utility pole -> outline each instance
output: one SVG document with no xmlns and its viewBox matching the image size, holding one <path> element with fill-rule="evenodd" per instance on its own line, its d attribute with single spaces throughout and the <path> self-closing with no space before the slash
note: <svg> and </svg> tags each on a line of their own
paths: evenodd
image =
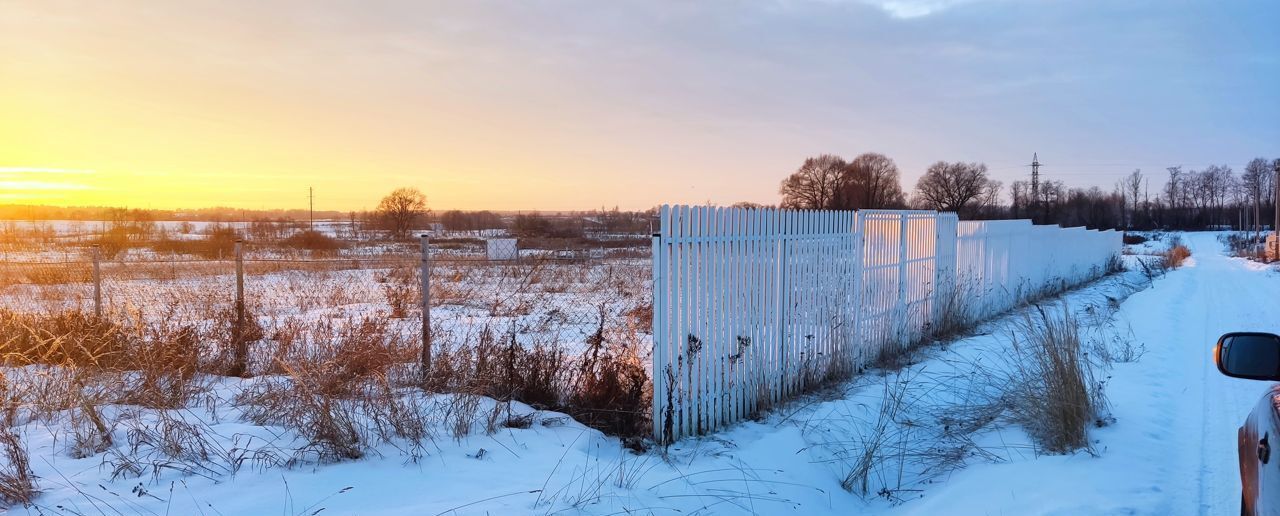
<svg viewBox="0 0 1280 516">
<path fill-rule="evenodd" d="M 1273 228 L 1273 256 L 1280 258 L 1280 158 L 1273 163 L 1275 172 L 1273 180 L 1276 189 L 1275 216 Z"/>
<path fill-rule="evenodd" d="M 1029 206 L 1032 219 L 1035 219 L 1038 210 L 1036 210 L 1039 203 L 1039 168 L 1041 164 L 1038 160 L 1038 153 L 1033 153 L 1033 162 L 1029 165 L 1032 167 L 1031 190 L 1031 202 Z"/>
<path fill-rule="evenodd" d="M 309 212 L 310 220 L 309 227 L 311 231 L 314 231 L 314 196 L 313 187 L 309 187 Z"/>
</svg>

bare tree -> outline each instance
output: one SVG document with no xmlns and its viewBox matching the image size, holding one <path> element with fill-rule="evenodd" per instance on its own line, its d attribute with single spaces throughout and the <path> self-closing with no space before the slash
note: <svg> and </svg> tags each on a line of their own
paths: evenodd
<svg viewBox="0 0 1280 516">
<path fill-rule="evenodd" d="M 969 208 L 975 208 L 986 200 L 994 199 L 995 195 L 985 195 L 993 189 L 998 193 L 999 183 L 988 180 L 986 164 L 956 162 L 952 163 L 939 161 L 932 165 L 916 184 L 916 202 L 924 207 L 940 211 L 960 212 Z"/>
<path fill-rule="evenodd" d="M 880 153 L 864 153 L 856 158 L 846 166 L 842 172 L 836 197 L 831 207 L 837 209 L 867 209 L 896 208 L 905 206 L 905 196 L 902 191 L 899 178 L 899 170 L 893 160 Z"/>
<path fill-rule="evenodd" d="M 1011 183 L 1010 198 L 1010 217 L 1017 219 L 1030 214 L 1030 183 L 1026 180 L 1016 180 Z"/>
<path fill-rule="evenodd" d="M 1132 205 L 1128 222 L 1128 229 L 1134 228 L 1134 220 L 1139 212 L 1139 201 L 1144 181 L 1143 175 L 1140 169 L 1136 169 L 1122 180 L 1122 187 Z"/>
<path fill-rule="evenodd" d="M 825 209 L 831 207 L 839 189 L 842 174 L 847 164 L 843 159 L 834 155 L 825 154 L 817 157 L 807 158 L 797 171 L 781 182 L 779 192 L 782 197 L 781 207 L 788 209 Z"/>
<path fill-rule="evenodd" d="M 1178 226 L 1180 221 L 1178 214 L 1178 210 L 1180 206 L 1181 193 L 1184 189 L 1182 183 L 1183 179 L 1182 177 L 1183 173 L 1181 165 L 1173 167 L 1168 167 L 1169 177 L 1165 186 L 1165 200 L 1171 212 L 1171 222 L 1174 226 Z"/>
<path fill-rule="evenodd" d="M 402 187 L 396 189 L 381 199 L 376 212 L 378 217 L 397 238 L 404 238 L 413 227 L 420 217 L 426 214 L 426 196 L 416 188 L 408 187 Z"/>
<path fill-rule="evenodd" d="M 1267 179 L 1271 174 L 1270 164 L 1266 158 L 1255 158 L 1247 164 L 1241 178 L 1243 186 L 1253 206 L 1252 215 L 1252 223 L 1255 239 L 1259 232 L 1261 205 L 1265 190 L 1269 190 L 1270 185 Z"/>
</svg>

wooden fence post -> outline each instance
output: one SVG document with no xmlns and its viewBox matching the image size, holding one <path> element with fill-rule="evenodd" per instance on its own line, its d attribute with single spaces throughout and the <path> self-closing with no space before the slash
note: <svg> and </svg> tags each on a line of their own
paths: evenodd
<svg viewBox="0 0 1280 516">
<path fill-rule="evenodd" d="M 422 337 L 421 368 L 422 380 L 425 385 L 429 377 L 432 363 L 431 319 L 430 312 L 431 305 L 430 300 L 430 273 L 429 238 L 428 234 L 421 234 L 420 239 L 420 246 L 421 262 L 420 267 L 421 285 Z"/>
<path fill-rule="evenodd" d="M 101 281 L 100 265 L 101 255 L 101 248 L 100 244 L 92 244 L 92 277 L 94 285 L 94 312 L 95 318 L 100 318 L 102 314 Z"/>
<path fill-rule="evenodd" d="M 236 239 L 234 247 L 234 255 L 236 271 L 236 286 L 235 309 L 236 322 L 233 328 L 234 362 L 229 376 L 245 376 L 247 372 L 247 365 L 248 343 L 244 337 L 245 313 L 244 288 L 243 243 L 242 239 Z"/>
</svg>

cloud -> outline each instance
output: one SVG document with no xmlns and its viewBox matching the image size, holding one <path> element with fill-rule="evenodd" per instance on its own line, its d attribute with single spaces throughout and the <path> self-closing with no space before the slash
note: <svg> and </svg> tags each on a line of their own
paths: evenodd
<svg viewBox="0 0 1280 516">
<path fill-rule="evenodd" d="M 71 183 L 57 183 L 37 181 L 16 181 L 0 180 L 0 189 L 8 190 L 31 191 L 64 190 L 85 190 L 90 188 L 86 185 Z"/>
<path fill-rule="evenodd" d="M 893 17 L 903 19 L 908 19 L 926 16 L 960 5 L 974 3 L 982 0 L 860 0 L 864 3 L 878 7 Z"/>
<path fill-rule="evenodd" d="M 75 181 L 88 175 L 97 174 L 92 170 L 48 167 L 6 166 L 0 168 L 0 192 L 4 192 L 3 199 L 17 199 L 30 198 L 35 193 L 46 195 L 56 192 L 65 192 L 91 190 L 90 186 Z"/>
<path fill-rule="evenodd" d="M 96 173 L 92 170 L 42 167 L 0 167 L 0 175 L 7 175 L 12 176 L 19 175 L 60 174 L 75 174 L 79 175 Z"/>
</svg>

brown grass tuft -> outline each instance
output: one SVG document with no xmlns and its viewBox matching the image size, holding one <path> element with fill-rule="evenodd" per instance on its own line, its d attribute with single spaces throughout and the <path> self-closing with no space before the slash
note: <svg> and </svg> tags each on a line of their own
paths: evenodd
<svg viewBox="0 0 1280 516">
<path fill-rule="evenodd" d="M 1094 366 L 1082 349 L 1079 323 L 1064 304 L 1060 313 L 1051 313 L 1040 307 L 1020 321 L 1013 335 L 1009 374 L 1004 390 L 1004 400 L 1012 420 L 1024 427 L 1043 450 L 1050 453 L 1064 453 L 1083 448 L 1088 449 L 1087 428 L 1096 421 L 1105 405 L 1101 384 L 1095 381 Z"/>
<path fill-rule="evenodd" d="M 1177 244 L 1170 248 L 1164 255 L 1165 264 L 1167 269 L 1175 269 L 1181 267 L 1186 259 L 1190 257 L 1191 253 L 1189 249 L 1183 245 Z"/>
<path fill-rule="evenodd" d="M 0 431 L 0 452 L 5 460 L 0 463 L 0 502 L 8 506 L 19 504 L 26 505 L 30 504 L 39 493 L 33 474 L 30 468 L 28 455 L 19 435 L 14 431 L 6 429 Z"/>
</svg>

